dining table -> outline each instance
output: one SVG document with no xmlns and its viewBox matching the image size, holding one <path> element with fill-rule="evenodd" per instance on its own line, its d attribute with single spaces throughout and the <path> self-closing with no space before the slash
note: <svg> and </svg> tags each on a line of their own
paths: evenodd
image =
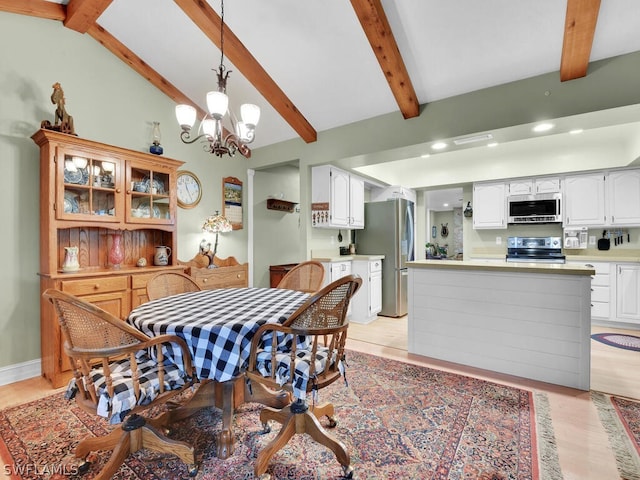
<svg viewBox="0 0 640 480">
<path fill-rule="evenodd" d="M 168 296 L 142 304 L 131 311 L 125 321 L 149 336 L 168 334 L 176 335 L 184 339 L 190 349 L 195 373 L 201 383 L 198 390 L 186 404 L 172 413 L 171 423 L 191 415 L 201 408 L 212 406 L 222 409 L 222 428 L 217 435 L 216 454 L 221 459 L 227 458 L 234 452 L 233 415 L 235 408 L 246 402 L 257 402 L 280 409 L 289 403 L 289 394 L 285 392 L 273 392 L 258 384 L 247 385 L 243 373 L 249 358 L 252 339 L 259 327 L 266 323 L 282 322 L 298 309 L 310 295 L 306 293 L 287 289 L 248 287 L 205 290 Z M 180 349 L 167 345 L 163 352 L 166 359 L 183 368 Z"/>
</svg>

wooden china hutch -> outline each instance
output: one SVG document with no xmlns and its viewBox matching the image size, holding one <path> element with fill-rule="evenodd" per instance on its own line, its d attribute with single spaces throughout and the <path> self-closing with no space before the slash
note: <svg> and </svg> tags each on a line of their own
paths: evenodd
<svg viewBox="0 0 640 480">
<path fill-rule="evenodd" d="M 31 137 L 40 148 L 40 260 L 41 293 L 48 288 L 56 288 L 81 297 L 123 319 L 127 316 L 131 309 L 146 301 L 146 281 L 162 270 L 185 270 L 177 261 L 176 187 L 177 169 L 184 163 L 168 158 L 99 143 L 56 131 L 41 129 Z M 52 305 L 41 298 L 41 351 L 42 373 L 56 388 L 65 385 L 71 375 L 69 362 L 62 348 L 61 334 Z M 166 265 L 154 266 L 154 258 L 159 245 L 173 251 Z M 112 253 L 114 239 L 124 247 L 119 255 Z M 71 251 L 74 255 L 77 247 L 77 263 L 65 261 Z"/>
</svg>

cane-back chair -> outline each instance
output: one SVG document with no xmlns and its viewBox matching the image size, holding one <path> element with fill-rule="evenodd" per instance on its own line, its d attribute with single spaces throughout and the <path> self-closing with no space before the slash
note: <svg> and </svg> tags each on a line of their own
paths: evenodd
<svg viewBox="0 0 640 480">
<path fill-rule="evenodd" d="M 306 261 L 297 265 L 287 272 L 277 285 L 277 288 L 296 290 L 308 293 L 314 293 L 320 289 L 324 280 L 325 270 L 322 264 L 317 261 Z"/>
<path fill-rule="evenodd" d="M 149 300 L 153 300 L 176 294 L 189 292 L 200 291 L 201 289 L 197 282 L 187 275 L 179 272 L 161 272 L 150 279 L 147 283 L 146 288 L 147 296 Z"/>
<path fill-rule="evenodd" d="M 67 293 L 54 289 L 48 289 L 42 295 L 54 304 L 64 340 L 64 349 L 71 361 L 74 377 L 67 391 L 67 398 L 75 397 L 76 404 L 87 412 L 106 417 L 110 423 L 122 423 L 121 428 L 116 428 L 103 437 L 87 437 L 79 443 L 75 451 L 76 458 L 82 459 L 79 470 L 84 473 L 91 467 L 87 459 L 91 451 L 104 450 L 113 450 L 110 458 L 95 479 L 111 479 L 130 453 L 145 448 L 158 452 L 175 455 L 188 465 L 189 474 L 193 476 L 198 472 L 193 447 L 187 443 L 170 439 L 163 434 L 166 428 L 173 419 L 168 405 L 165 412 L 153 418 L 144 417 L 141 413 L 150 408 L 166 402 L 193 385 L 195 380 L 188 347 L 182 338 L 171 335 L 149 337 L 127 323 L 94 305 Z M 164 360 L 162 345 L 167 343 L 178 344 L 182 352 L 185 371 L 181 371 L 173 364 Z"/>
<path fill-rule="evenodd" d="M 269 323 L 260 327 L 252 340 L 249 365 L 246 373 L 250 383 L 256 382 L 275 390 L 285 389 L 291 393 L 292 402 L 282 410 L 266 407 L 259 414 L 265 432 L 269 431 L 268 421 L 274 420 L 283 425 L 280 432 L 258 455 L 254 468 L 255 476 L 261 479 L 269 479 L 270 475 L 266 473 L 270 459 L 295 433 L 307 433 L 316 441 L 332 450 L 343 469 L 345 478 L 353 478 L 353 469 L 350 465 L 350 457 L 344 444 L 326 431 L 318 420 L 325 415 L 329 418 L 329 427 L 335 427 L 334 406 L 330 403 L 316 404 L 314 399 L 311 406 L 307 403 L 307 394 L 327 386 L 341 377 L 344 367 L 344 351 L 348 325 L 347 312 L 350 300 L 362 284 L 362 279 L 356 275 L 349 275 L 330 284 L 308 298 L 306 302 L 283 323 Z M 277 345 L 287 345 L 283 349 Z"/>
</svg>

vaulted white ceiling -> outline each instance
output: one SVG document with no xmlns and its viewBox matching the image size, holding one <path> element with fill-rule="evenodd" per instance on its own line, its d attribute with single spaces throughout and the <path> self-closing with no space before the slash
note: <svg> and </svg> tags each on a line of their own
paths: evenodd
<svg viewBox="0 0 640 480">
<path fill-rule="evenodd" d="M 604 0 L 597 9 L 598 0 L 380 0 L 391 31 L 364 28 L 358 16 L 373 10 L 378 0 L 226 0 L 224 15 L 226 25 L 225 48 L 232 48 L 229 30 L 239 40 L 289 101 L 288 109 L 308 124 L 307 130 L 318 132 L 387 113 L 400 112 L 402 104 L 397 100 L 365 32 L 378 31 L 380 43 L 394 37 L 418 105 L 488 87 L 560 70 L 567 33 L 568 4 L 577 11 L 590 9 L 598 14 L 589 62 L 640 50 L 638 27 L 640 4 L 639 0 Z M 67 26 L 82 25 L 84 18 L 94 16 L 84 26 L 97 24 L 194 104 L 204 109 L 206 92 L 216 88 L 215 72 L 220 60 L 220 51 L 207 33 L 213 30 L 214 20 L 204 32 L 186 13 L 186 5 L 199 3 L 193 0 L 30 0 L 28 8 L 10 0 L 0 0 L 0 9 L 44 16 L 39 4 L 64 4 L 62 16 L 79 12 Z M 253 74 L 225 57 L 224 63 L 231 72 L 228 88 L 232 109 L 237 111 L 241 103 L 250 102 L 260 105 L 262 114 L 253 149 L 304 135 L 272 105 L 270 86 L 261 92 L 249 81 Z M 220 14 L 220 0 L 206 0 L 205 6 Z M 394 50 L 387 45 L 385 55 Z M 400 73 L 393 69 L 388 77 Z"/>
</svg>

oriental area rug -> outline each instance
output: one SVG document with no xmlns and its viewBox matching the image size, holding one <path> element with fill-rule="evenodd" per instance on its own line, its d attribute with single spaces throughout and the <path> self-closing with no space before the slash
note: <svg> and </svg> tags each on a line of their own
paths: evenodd
<svg viewBox="0 0 640 480">
<path fill-rule="evenodd" d="M 610 444 L 616 458 L 617 467 L 622 479 L 627 480 L 640 480 L 640 402 L 592 391 L 591 396 L 596 407 L 602 424 L 607 432 Z"/>
<path fill-rule="evenodd" d="M 348 351 L 346 372 L 348 384 L 338 381 L 320 391 L 319 402 L 330 401 L 335 404 L 338 426 L 331 432 L 348 446 L 356 480 L 418 479 L 547 480 L 562 479 L 548 408 L 548 398 L 542 394 L 361 353 Z M 5 471 L 17 479 L 62 479 L 74 475 L 77 465 L 73 450 L 78 441 L 87 435 L 103 435 L 111 427 L 63 399 L 62 393 L 0 412 L 0 453 L 4 459 Z M 222 425 L 218 409 L 208 408 L 175 425 L 172 437 L 193 443 L 201 463 L 196 479 L 253 479 L 253 468 L 257 454 L 277 433 L 279 425 L 273 424 L 271 433 L 263 435 L 259 418 L 260 404 L 244 404 L 234 415 L 235 452 L 228 460 L 215 458 L 215 434 Z M 308 435 L 297 435 L 271 459 L 269 471 L 273 479 L 321 480 L 342 478 L 342 469 L 331 451 L 314 443 Z M 115 478 L 149 480 L 188 478 L 186 466 L 172 457 L 154 458 L 153 453 L 141 451 L 129 457 Z M 92 479 L 108 456 L 98 453 L 90 471 L 80 478 Z"/>
</svg>

